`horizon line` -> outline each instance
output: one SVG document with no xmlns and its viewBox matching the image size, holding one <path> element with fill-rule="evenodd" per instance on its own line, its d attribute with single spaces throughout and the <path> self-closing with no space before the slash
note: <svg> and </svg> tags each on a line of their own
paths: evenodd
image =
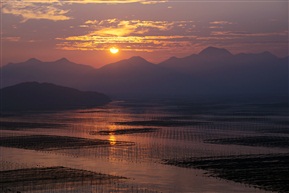
<svg viewBox="0 0 289 193">
<path fill-rule="evenodd" d="M 254 52 L 256 53 L 251 52 L 245 53 L 247 52 L 241 52 L 236 54 L 232 54 L 228 49 L 219 47 L 211 46 L 209 46 L 205 48 L 198 53 L 194 53 L 183 57 L 170 56 L 170 57 L 162 61 L 163 62 L 156 63 L 148 61 L 146 58 L 136 55 L 137 56 L 132 56 L 128 58 L 122 59 L 111 63 L 105 64 L 97 68 L 92 65 L 86 64 L 74 63 L 77 64 L 90 66 L 97 69 L 107 65 L 117 63 L 121 61 L 129 60 L 137 57 L 143 59 L 149 63 L 157 65 L 168 60 L 172 58 L 175 58 L 180 59 L 195 55 L 199 55 L 204 51 L 211 48 L 221 50 L 227 51 L 229 53 L 233 56 L 236 56 L 242 54 L 261 54 L 268 53 L 274 56 L 279 59 L 285 58 L 289 57 L 289 53 L 287 56 L 281 57 L 278 56 L 269 51 Z M 33 57 L 21 62 L 10 62 L 6 64 L 0 66 L 0 68 L 4 67 L 4 66 L 12 64 L 24 63 L 29 61 L 30 60 L 36 60 L 43 63 L 48 63 L 55 62 L 63 60 L 67 60 L 69 62 L 75 63 L 66 57 L 62 57 L 58 59 L 50 61 L 44 61 L 38 58 Z"/>
</svg>

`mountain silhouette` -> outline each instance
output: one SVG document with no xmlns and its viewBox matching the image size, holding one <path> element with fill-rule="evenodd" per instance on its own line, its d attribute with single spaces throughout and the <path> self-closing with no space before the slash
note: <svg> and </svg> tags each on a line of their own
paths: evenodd
<svg viewBox="0 0 289 193">
<path fill-rule="evenodd" d="M 120 95 L 134 97 L 154 96 L 165 95 L 173 95 L 180 92 L 185 89 L 181 89 L 190 77 L 179 73 L 169 69 L 151 63 L 140 57 L 133 57 L 131 58 L 114 63 L 106 65 L 96 70 L 93 81 L 95 83 L 93 87 L 102 92 L 108 93 L 112 95 Z"/>
<path fill-rule="evenodd" d="M 189 56 L 182 58 L 180 58 L 172 57 L 158 64 L 159 65 L 182 73 L 189 74 L 197 75 L 204 72 L 211 71 L 215 69 L 225 68 L 224 65 L 231 62 L 233 56 L 228 50 L 219 48 L 212 47 L 208 47 L 200 52 L 199 54 L 193 54 Z"/>
<path fill-rule="evenodd" d="M 135 56 L 128 59 L 123 60 L 110 64 L 108 64 L 104 66 L 99 69 L 100 72 L 107 72 L 120 74 L 121 73 L 134 73 L 143 72 L 143 70 L 152 72 L 153 71 L 161 68 L 149 62 L 143 58 L 138 56 Z"/>
<path fill-rule="evenodd" d="M 197 54 L 182 58 L 171 58 L 159 64 L 160 66 L 168 68 L 178 72 L 191 75 L 198 81 L 203 83 L 208 90 L 207 95 L 220 95 L 225 94 L 238 96 L 247 95 L 255 96 L 258 95 L 288 95 L 288 58 L 279 58 L 269 52 L 265 52 L 254 54 L 241 54 L 233 55 L 225 49 L 220 49 L 212 47 L 209 47 Z"/>
<path fill-rule="evenodd" d="M 227 50 L 222 48 L 208 47 L 198 54 L 194 54 L 182 58 L 172 57 L 158 64 L 153 64 L 138 56 L 132 57 L 128 59 L 106 65 L 98 69 L 86 65 L 76 64 L 64 58 L 53 62 L 42 62 L 36 59 L 31 59 L 23 63 L 9 64 L 1 68 L 2 72 L 2 86 L 8 86 L 22 82 L 32 81 L 45 82 L 49 82 L 83 90 L 89 90 L 102 92 L 115 97 L 144 97 L 148 98 L 153 97 L 187 97 L 192 98 L 196 97 L 203 98 L 210 97 L 212 98 L 226 96 L 230 97 L 281 96 L 288 95 L 288 57 L 284 58 L 279 58 L 269 52 L 265 52 L 254 54 L 244 54 L 244 53 L 233 55 Z"/>
<path fill-rule="evenodd" d="M 2 74 L 2 85 L 3 87 L 12 85 L 24 82 L 28 82 L 33 81 L 54 83 L 56 84 L 68 86 L 81 89 L 86 86 L 82 84 L 88 82 L 84 80 L 92 75 L 89 75 L 95 70 L 93 67 L 86 65 L 78 64 L 71 62 L 65 58 L 62 58 L 58 60 L 50 62 L 43 62 L 34 58 L 32 58 L 24 62 L 18 63 L 10 63 L 6 65 L 1 68 Z"/>
<path fill-rule="evenodd" d="M 228 57 L 233 55 L 227 50 L 223 48 L 209 47 L 206 48 L 199 53 L 200 56 L 211 57 Z"/>
<path fill-rule="evenodd" d="M 95 107 L 109 103 L 111 101 L 109 97 L 103 94 L 95 92 L 85 92 L 81 91 L 71 88 L 60 86 L 49 83 L 28 82 L 22 83 L 12 86 L 4 88 L 0 90 L 2 103 L 1 107 L 1 111 L 38 110 L 60 110 L 65 109 L 88 108 Z"/>
<path fill-rule="evenodd" d="M 233 67 L 236 70 L 242 66 L 250 67 L 255 66 L 259 66 L 261 69 L 265 65 L 269 65 L 274 68 L 278 68 L 277 64 L 282 64 L 286 66 L 286 61 L 277 57 L 269 52 L 265 52 L 254 54 L 245 54 L 243 53 L 235 55 L 231 54 L 228 50 L 219 48 L 212 47 L 208 47 L 200 52 L 199 54 L 195 54 L 182 58 L 172 57 L 158 64 L 158 65 L 169 68 L 173 70 L 188 74 L 190 74 L 203 75 L 202 73 L 209 72 L 213 73 L 217 71 Z"/>
</svg>

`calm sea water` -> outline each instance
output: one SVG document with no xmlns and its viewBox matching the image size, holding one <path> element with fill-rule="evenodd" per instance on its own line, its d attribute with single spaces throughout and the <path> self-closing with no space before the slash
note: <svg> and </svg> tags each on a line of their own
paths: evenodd
<svg viewBox="0 0 289 193">
<path fill-rule="evenodd" d="M 289 136 L 286 132 L 272 132 L 288 128 L 288 109 L 276 105 L 228 104 L 213 103 L 201 104 L 174 102 L 134 102 L 118 101 L 101 108 L 39 113 L 27 113 L 1 117 L 1 122 L 54 123 L 64 124 L 64 126 L 49 128 L 38 127 L 34 128 L 24 127 L 1 127 L 1 137 L 24 135 L 47 135 L 68 136 L 95 139 L 104 139 L 110 141 L 111 147 L 61 149 L 61 143 L 58 150 L 46 150 L 40 151 L 18 148 L 0 147 L 1 155 L 1 170 L 6 170 L 35 167 L 62 166 L 127 177 L 129 179 L 107 185 L 77 184 L 79 185 L 64 184 L 54 187 L 45 186 L 36 188 L 32 186 L 24 192 L 165 192 L 266 192 L 247 185 L 210 177 L 202 170 L 183 168 L 163 164 L 163 159 L 172 159 L 194 157 L 204 157 L 234 155 L 257 154 L 288 153 L 289 149 L 274 147 L 227 145 L 205 143 L 207 139 L 230 138 L 237 138 L 247 136 Z M 127 129 L 134 129 L 136 128 L 155 128 L 155 132 L 114 135 L 116 134 L 102 135 L 94 134 L 100 131 Z M 136 145 L 126 146 L 116 146 L 116 141 L 134 142 Z M 128 124 L 117 124 L 122 121 Z"/>
</svg>

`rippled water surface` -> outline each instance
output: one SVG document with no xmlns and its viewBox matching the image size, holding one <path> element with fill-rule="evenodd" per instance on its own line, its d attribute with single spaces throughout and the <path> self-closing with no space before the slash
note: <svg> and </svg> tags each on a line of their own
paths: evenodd
<svg viewBox="0 0 289 193">
<path fill-rule="evenodd" d="M 223 156 L 287 154 L 289 151 L 287 142 L 271 145 L 269 140 L 281 137 L 289 137 L 288 122 L 288 108 L 279 105 L 223 104 L 203 104 L 163 102 L 134 102 L 118 101 L 101 108 L 56 112 L 7 114 L 1 117 L 1 171 L 25 168 L 40 168 L 58 166 L 124 177 L 126 178 L 115 181 L 96 183 L 84 180 L 52 182 L 43 184 L 27 183 L 18 188 L 20 192 L 266 192 L 266 191 L 249 185 L 211 176 L 207 171 L 196 169 L 164 164 L 165 160 L 172 160 L 192 158 L 217 157 Z M 261 141 L 256 144 L 243 138 L 257 140 L 253 137 L 268 137 L 268 141 Z M 242 143 L 235 143 L 238 139 L 242 139 Z M 92 144 L 98 140 L 104 140 L 97 144 Z M 27 139 L 23 136 L 35 136 Z M 229 140 L 230 143 L 223 143 Z"/>
</svg>

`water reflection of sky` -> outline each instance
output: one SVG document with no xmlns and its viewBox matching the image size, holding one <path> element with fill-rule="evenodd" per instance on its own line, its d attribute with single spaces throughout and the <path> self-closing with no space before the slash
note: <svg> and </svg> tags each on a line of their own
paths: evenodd
<svg viewBox="0 0 289 193">
<path fill-rule="evenodd" d="M 0 121 L 7 121 L 57 123 L 65 124 L 65 126 L 57 128 L 19 129 L 1 130 L 1 136 L 38 134 L 45 135 L 56 135 L 109 140 L 110 148 L 105 147 L 72 149 L 59 150 L 55 151 L 39 151 L 10 148 L 1 147 L 1 169 L 42 166 L 63 166 L 122 176 L 128 177 L 130 183 L 156 190 L 167 192 L 216 192 L 259 192 L 263 192 L 258 190 L 250 188 L 244 185 L 206 177 L 202 171 L 181 168 L 161 164 L 162 159 L 229 155 L 269 153 L 278 153 L 287 152 L 287 150 L 274 148 L 242 146 L 240 149 L 233 146 L 227 146 L 204 143 L 203 140 L 212 138 L 244 136 L 256 135 L 257 129 L 272 127 L 268 122 L 263 122 L 275 118 L 279 119 L 289 118 L 283 115 L 264 115 L 259 124 L 256 120 L 239 121 L 232 113 L 228 116 L 209 114 L 199 114 L 196 112 L 189 114 L 192 120 L 208 119 L 215 120 L 214 124 L 208 125 L 198 125 L 167 127 L 163 126 L 155 126 L 159 129 L 155 132 L 121 135 L 116 135 L 112 133 L 108 135 L 90 135 L 91 131 L 96 131 L 106 130 L 113 131 L 118 129 L 138 128 L 142 126 L 134 126 L 118 125 L 114 122 L 120 122 L 142 120 L 161 120 L 165 121 L 173 118 L 181 121 L 188 118 L 188 112 L 181 114 L 180 111 L 175 112 L 173 107 L 166 107 L 159 105 L 151 105 L 139 107 L 120 104 L 112 104 L 108 106 L 100 109 L 82 110 L 40 114 L 29 114 L 13 117 L 2 117 Z M 122 146 L 117 145 L 117 141 L 125 141 L 134 142 L 134 145 Z M 283 127 L 280 125 L 272 125 L 277 128 Z"/>
</svg>

